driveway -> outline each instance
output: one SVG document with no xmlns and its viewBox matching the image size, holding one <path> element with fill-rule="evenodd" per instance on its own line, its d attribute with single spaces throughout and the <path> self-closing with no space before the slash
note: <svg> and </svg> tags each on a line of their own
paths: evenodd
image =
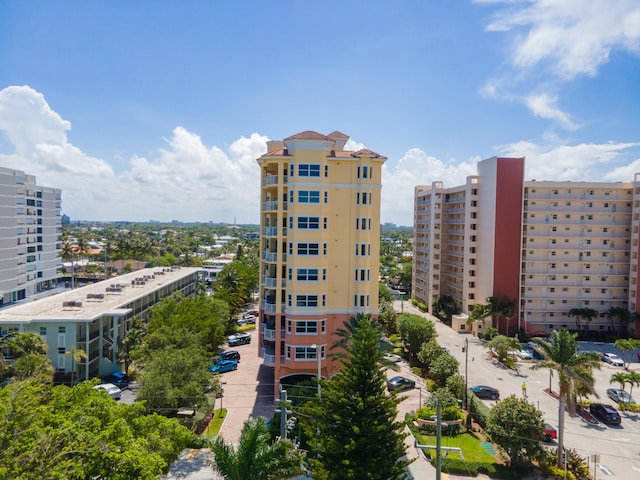
<svg viewBox="0 0 640 480">
<path fill-rule="evenodd" d="M 224 422 L 219 435 L 226 441 L 237 445 L 243 425 L 246 420 L 260 416 L 269 417 L 273 415 L 275 406 L 273 393 L 274 377 L 274 368 L 263 366 L 263 359 L 258 357 L 258 336 L 256 331 L 251 331 L 253 341 L 249 344 L 226 349 L 240 351 L 241 359 L 237 370 L 221 374 L 221 380 L 223 384 L 224 394 L 222 398 L 216 401 L 215 409 L 223 408 L 227 409 L 227 417 Z M 207 449 L 197 450 L 188 449 L 183 452 L 178 460 L 172 464 L 169 474 L 161 477 L 166 480 L 214 480 L 220 478 L 214 474 L 211 465 L 211 454 Z"/>
</svg>

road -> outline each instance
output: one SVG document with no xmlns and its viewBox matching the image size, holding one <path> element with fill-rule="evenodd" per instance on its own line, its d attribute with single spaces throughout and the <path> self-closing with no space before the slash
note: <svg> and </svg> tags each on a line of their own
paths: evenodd
<svg viewBox="0 0 640 480">
<path fill-rule="evenodd" d="M 449 348 L 451 354 L 459 360 L 461 374 L 465 376 L 465 364 L 468 372 L 468 386 L 484 384 L 500 389 L 501 399 L 511 395 L 522 396 L 521 386 L 524 380 L 527 385 L 528 400 L 536 405 L 543 413 L 545 421 L 558 428 L 558 402 L 543 391 L 549 387 L 550 377 L 548 370 L 531 370 L 533 363 L 519 362 L 518 372 L 507 369 L 487 355 L 483 346 L 483 342 L 469 334 L 459 334 L 441 322 L 435 320 L 438 337 L 438 343 Z M 623 424 L 619 427 L 610 427 L 603 425 L 591 425 L 579 417 L 571 417 L 565 414 L 565 447 L 576 450 L 580 456 L 589 457 L 593 454 L 600 454 L 596 464 L 597 478 L 619 479 L 623 480 L 640 479 L 640 415 L 621 413 Z M 606 389 L 611 387 L 610 376 L 617 371 L 624 371 L 622 367 L 614 367 L 602 362 L 602 368 L 594 372 L 599 401 L 615 405 L 606 395 Z M 618 352 L 611 345 L 596 343 L 580 342 L 580 350 Z M 406 300 L 403 307 L 405 312 L 418 313 L 433 319 L 431 315 L 421 313 Z M 640 365 L 634 352 L 630 371 L 640 371 Z M 551 379 L 553 390 L 558 391 L 556 376 Z M 468 352 L 462 352 L 465 340 L 468 340 L 469 347 Z M 592 460 L 590 466 L 592 473 L 595 467 Z M 496 402 L 484 401 L 490 406 Z"/>
</svg>

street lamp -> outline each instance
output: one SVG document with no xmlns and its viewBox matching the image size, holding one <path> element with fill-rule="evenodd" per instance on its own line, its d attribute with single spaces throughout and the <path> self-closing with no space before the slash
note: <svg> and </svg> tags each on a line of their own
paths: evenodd
<svg viewBox="0 0 640 480">
<path fill-rule="evenodd" d="M 318 344 L 314 344 L 310 346 L 316 350 L 317 364 L 317 389 L 318 397 L 321 398 L 321 386 L 320 382 L 321 372 L 321 346 Z"/>
</svg>

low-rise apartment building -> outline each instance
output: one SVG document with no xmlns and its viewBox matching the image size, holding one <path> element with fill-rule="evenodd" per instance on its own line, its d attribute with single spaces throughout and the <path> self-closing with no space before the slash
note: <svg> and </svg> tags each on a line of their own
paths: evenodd
<svg viewBox="0 0 640 480">
<path fill-rule="evenodd" d="M 148 268 L 55 295 L 10 307 L 0 310 L 0 335 L 22 331 L 34 332 L 40 335 L 48 346 L 47 354 L 58 374 L 68 374 L 75 368 L 75 379 L 82 380 L 119 371 L 118 356 L 120 346 L 134 316 L 145 319 L 150 308 L 166 297 L 178 292 L 186 296 L 195 295 L 201 274 L 200 269 L 183 267 Z M 72 347 L 83 350 L 88 356 L 87 360 L 75 366 L 70 354 Z"/>
</svg>

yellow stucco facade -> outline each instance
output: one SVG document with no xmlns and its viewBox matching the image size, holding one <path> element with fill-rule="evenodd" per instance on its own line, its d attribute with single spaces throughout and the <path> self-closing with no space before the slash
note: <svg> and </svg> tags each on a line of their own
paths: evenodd
<svg viewBox="0 0 640 480">
<path fill-rule="evenodd" d="M 339 370 L 339 363 L 329 355 L 336 340 L 335 332 L 350 318 L 362 313 L 377 316 L 378 306 L 381 170 L 386 158 L 369 150 L 345 151 L 347 136 L 339 132 L 325 135 L 307 130 L 280 141 L 268 142 L 268 152 L 257 160 L 261 170 L 261 212 L 260 319 L 259 330 L 260 352 L 265 364 L 274 367 L 275 386 L 277 391 L 281 380 L 298 375 L 317 376 L 319 366 L 322 378 L 329 378 Z"/>
</svg>

